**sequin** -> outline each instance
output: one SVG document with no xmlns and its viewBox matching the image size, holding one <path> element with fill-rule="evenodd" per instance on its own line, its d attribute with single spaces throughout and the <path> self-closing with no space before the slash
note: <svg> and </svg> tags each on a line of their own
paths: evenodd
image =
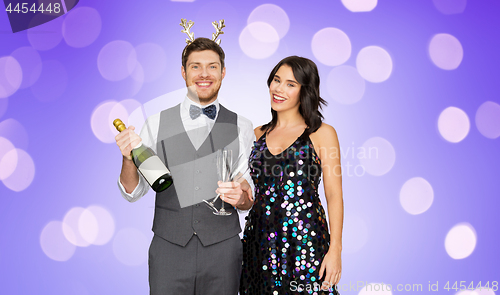
<svg viewBox="0 0 500 295">
<path fill-rule="evenodd" d="M 321 161 L 315 152 L 309 137 L 304 134 L 280 155 L 274 156 L 268 151 L 264 136 L 255 142 L 249 161 L 251 169 L 250 173 L 255 183 L 255 203 L 248 216 L 243 235 L 243 264 L 240 287 L 240 294 L 296 294 L 289 289 L 292 281 L 305 286 L 314 282 L 320 283 L 319 270 L 323 258 L 329 247 L 329 236 L 325 213 L 319 198 L 318 189 L 320 183 Z M 332 292 L 321 292 L 305 289 L 302 294 L 339 294 L 334 288 Z"/>
</svg>

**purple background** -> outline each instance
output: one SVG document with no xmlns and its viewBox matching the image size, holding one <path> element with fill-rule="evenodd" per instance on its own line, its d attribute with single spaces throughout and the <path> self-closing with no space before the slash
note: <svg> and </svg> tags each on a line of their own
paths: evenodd
<svg viewBox="0 0 500 295">
<path fill-rule="evenodd" d="M 225 51 L 227 72 L 219 98 L 229 108 L 250 119 L 257 126 L 269 121 L 269 97 L 266 84 L 267 75 L 277 62 L 288 55 L 298 55 L 310 58 L 317 63 L 322 81 L 322 96 L 330 103 L 323 111 L 325 121 L 336 128 L 342 148 L 358 148 L 371 137 L 381 137 L 390 142 L 396 152 L 393 168 L 383 175 L 343 176 L 345 211 L 343 273 L 341 284 L 360 281 L 393 284 L 421 284 L 427 294 L 429 281 L 438 282 L 441 293 L 455 293 L 442 289 L 446 281 L 487 282 L 500 280 L 498 263 L 500 147 L 499 139 L 486 138 L 477 128 L 475 119 L 478 108 L 486 101 L 500 103 L 500 71 L 498 18 L 500 11 L 499 1 L 468 1 L 462 13 L 443 14 L 433 2 L 450 3 L 454 1 L 410 0 L 383 0 L 370 12 L 351 13 L 340 1 L 271 1 L 287 13 L 291 25 L 274 53 L 263 59 L 254 59 L 245 55 L 238 41 L 251 12 L 260 5 L 272 2 L 252 1 L 230 2 L 214 1 L 174 2 L 163 0 L 140 2 L 112 1 L 82 1 L 62 19 L 38 26 L 45 33 L 27 32 L 11 33 L 6 11 L 0 14 L 0 58 L 11 55 L 19 47 L 51 48 L 37 51 L 43 64 L 40 77 L 30 86 L 28 72 L 23 72 L 21 88 L 5 98 L 0 98 L 0 124 L 12 118 L 20 124 L 0 125 L 0 134 L 32 157 L 35 167 L 34 181 L 24 190 L 17 193 L 0 183 L 0 294 L 148 294 L 147 248 L 152 235 L 154 196 L 151 192 L 138 202 L 130 204 L 121 197 L 116 183 L 120 170 L 121 156 L 115 143 L 103 143 L 92 132 L 91 119 L 94 109 L 103 101 L 132 99 L 144 103 L 185 86 L 180 71 L 185 35 L 180 32 L 180 18 L 193 20 L 195 37 L 211 36 L 213 20 L 225 19 L 226 26 L 221 45 Z M 314 33 L 328 27 L 338 28 L 348 35 L 352 46 L 351 55 L 344 65 L 356 67 L 356 54 L 366 46 L 378 45 L 390 54 L 393 64 L 391 76 L 381 83 L 367 82 L 363 98 L 355 104 L 341 104 L 332 99 L 327 88 L 327 77 L 334 67 L 323 64 L 312 54 L 311 43 Z M 50 221 L 61 221 L 71 208 L 92 206 L 104 207 L 113 217 L 115 230 L 109 242 L 99 246 L 78 247 L 67 261 L 54 261 L 42 251 L 40 237 L 43 229 Z M 116 40 L 126 41 L 136 47 L 144 43 L 155 43 L 165 52 L 165 67 L 153 78 L 134 88 L 131 77 L 118 81 L 105 80 L 98 68 L 98 56 L 104 45 Z M 434 190 L 434 201 L 427 211 L 418 215 L 408 214 L 400 204 L 399 195 L 403 184 L 412 177 L 423 177 Z M 442 70 L 431 61 L 428 48 L 432 37 L 440 33 L 450 34 L 459 40 L 463 48 L 463 59 L 456 70 Z M 452 259 L 445 249 L 444 242 L 449 229 L 462 222 L 468 222 L 476 231 L 477 243 L 471 255 L 463 259 Z M 441 137 L 437 124 L 440 113 L 451 105 L 464 110 L 470 121 L 470 130 L 465 138 L 456 144 Z M 100 16 L 94 19 L 85 14 L 85 26 L 71 26 L 69 21 L 65 32 L 67 39 L 61 37 L 63 20 L 84 7 L 94 8 Z M 138 257 L 136 265 L 125 265 L 116 257 L 114 248 Z M 359 237 L 358 229 L 348 223 L 354 215 L 364 220 L 366 233 Z M 131 228 L 142 240 L 117 239 L 118 231 Z M 23 70 L 31 68 L 30 76 L 41 72 L 34 65 L 20 63 Z M 143 62 L 155 68 L 156 56 L 148 56 Z M 344 158 L 342 164 L 359 165 L 359 159 Z M 179 97 L 164 103 L 172 106 L 183 99 Z M 0 84 L 13 72 L 0 75 Z M 30 42 L 30 33 L 42 41 Z M 346 251 L 353 245 L 361 245 L 354 251 Z M 342 291 L 341 294 L 359 294 L 355 291 Z"/>
</svg>

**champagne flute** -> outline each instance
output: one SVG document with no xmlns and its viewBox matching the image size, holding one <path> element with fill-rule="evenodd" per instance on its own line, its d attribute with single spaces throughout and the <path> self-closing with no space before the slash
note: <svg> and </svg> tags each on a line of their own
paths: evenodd
<svg viewBox="0 0 500 295">
<path fill-rule="evenodd" d="M 218 172 L 219 180 L 223 182 L 227 182 L 230 180 L 232 164 L 232 150 L 229 150 L 225 148 L 218 153 L 217 165 L 218 163 Z M 221 209 L 215 212 L 212 212 L 216 215 L 223 216 L 228 216 L 232 214 L 232 212 L 225 211 L 224 204 L 225 203 L 222 199 L 222 205 Z"/>
<path fill-rule="evenodd" d="M 248 162 L 243 162 L 241 166 L 247 164 L 246 170 L 241 173 L 237 171 L 243 168 L 238 166 L 242 156 L 242 154 L 240 154 L 237 161 L 233 162 L 231 167 L 229 171 L 229 177 L 227 181 L 238 182 L 249 169 Z M 223 164 L 222 155 L 222 150 L 218 150 L 216 157 L 216 165 L 218 176 L 220 181 L 222 181 L 222 175 L 223 177 L 222 168 L 222 162 Z M 216 212 L 220 212 L 214 205 L 217 200 L 220 196 L 220 194 L 216 194 L 218 195 L 211 201 L 203 200 L 210 208 Z M 225 163 L 229 164 L 230 162 Z"/>
</svg>

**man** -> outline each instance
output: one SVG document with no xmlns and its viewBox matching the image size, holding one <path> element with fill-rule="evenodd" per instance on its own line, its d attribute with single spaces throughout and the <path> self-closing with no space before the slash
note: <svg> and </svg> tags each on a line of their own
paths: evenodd
<svg viewBox="0 0 500 295">
<path fill-rule="evenodd" d="M 252 206 L 252 195 L 251 180 L 248 174 L 244 176 L 242 183 L 234 182 L 218 183 L 214 157 L 216 151 L 224 147 L 232 151 L 235 156 L 240 154 L 240 163 L 247 162 L 254 138 L 253 128 L 250 121 L 224 108 L 218 101 L 217 96 L 226 71 L 224 64 L 224 53 L 221 47 L 211 39 L 198 38 L 184 48 L 181 72 L 188 88 L 187 96 L 181 104 L 149 117 L 139 137 L 131 126 L 115 137 L 123 156 L 122 169 L 118 183 L 123 196 L 132 203 L 146 193 L 150 187 L 138 172 L 130 157 L 131 150 L 140 143 L 141 139 L 145 142 L 156 142 L 157 153 L 171 171 L 174 185 L 156 195 L 155 214 L 153 225 L 154 236 L 149 251 L 149 278 L 151 294 L 237 294 L 241 269 L 242 253 L 242 245 L 238 235 L 241 230 L 236 209 L 247 210 Z M 218 191 L 226 203 L 226 210 L 233 213 L 229 216 L 218 216 L 206 205 L 198 203 L 182 208 L 179 201 L 206 199 L 213 199 Z M 215 208 L 221 208 L 222 204 L 219 199 L 215 204 Z M 157 137 L 152 140 L 148 136 Z"/>
</svg>

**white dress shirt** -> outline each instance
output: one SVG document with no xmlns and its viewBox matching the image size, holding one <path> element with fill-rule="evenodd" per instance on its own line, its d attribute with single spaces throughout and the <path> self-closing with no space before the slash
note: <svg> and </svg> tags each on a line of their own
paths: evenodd
<svg viewBox="0 0 500 295">
<path fill-rule="evenodd" d="M 180 116 L 184 127 L 194 147 L 198 149 L 208 136 L 216 121 L 220 110 L 218 99 L 208 105 L 216 105 L 217 115 L 213 120 L 202 114 L 195 119 L 191 119 L 189 111 L 191 104 L 203 108 L 209 106 L 207 105 L 203 106 L 193 101 L 186 96 L 180 107 Z M 248 165 L 248 161 L 255 137 L 251 121 L 237 114 L 237 121 L 239 145 L 239 158 L 237 171 L 245 170 Z M 148 117 L 140 133 L 143 144 L 147 145 L 156 152 L 157 137 L 160 123 L 160 113 Z M 137 171 L 139 178 L 139 182 L 135 189 L 129 195 L 118 178 L 118 184 L 122 195 L 128 202 L 135 202 L 143 196 L 149 191 L 150 186 L 141 174 Z M 250 185 L 253 193 L 254 185 L 248 170 L 247 170 L 243 176 Z M 213 196 L 207 196 L 208 200 Z"/>
</svg>

